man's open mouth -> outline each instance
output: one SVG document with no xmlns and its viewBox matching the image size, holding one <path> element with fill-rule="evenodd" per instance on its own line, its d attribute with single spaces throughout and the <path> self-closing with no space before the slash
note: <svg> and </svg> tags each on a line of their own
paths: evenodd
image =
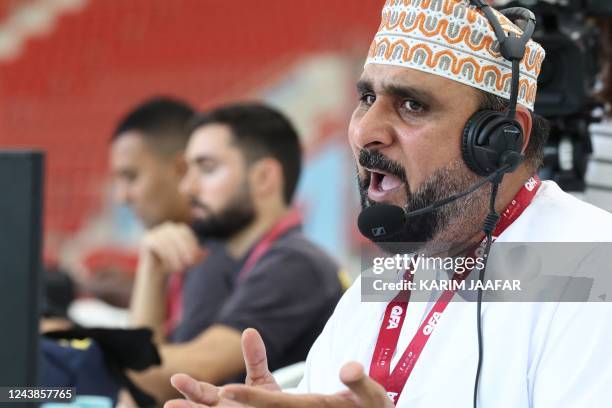
<svg viewBox="0 0 612 408">
<path fill-rule="evenodd" d="M 400 177 L 378 170 L 365 169 L 368 171 L 370 181 L 368 189 L 368 197 L 375 202 L 381 202 L 388 198 L 389 194 L 404 186 L 404 183 Z"/>
</svg>

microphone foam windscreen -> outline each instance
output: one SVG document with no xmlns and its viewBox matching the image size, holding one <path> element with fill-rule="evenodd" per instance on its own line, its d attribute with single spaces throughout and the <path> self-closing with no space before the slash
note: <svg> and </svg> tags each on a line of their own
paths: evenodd
<svg viewBox="0 0 612 408">
<path fill-rule="evenodd" d="M 386 204 L 375 204 L 365 209 L 359 214 L 358 221 L 358 227 L 362 235 L 375 242 L 385 241 L 400 232 L 403 228 L 406 220 L 404 211 L 402 207 Z"/>
</svg>

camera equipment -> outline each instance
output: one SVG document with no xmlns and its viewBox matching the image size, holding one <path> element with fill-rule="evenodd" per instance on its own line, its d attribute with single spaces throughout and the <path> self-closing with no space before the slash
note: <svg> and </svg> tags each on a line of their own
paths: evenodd
<svg viewBox="0 0 612 408">
<path fill-rule="evenodd" d="M 536 15 L 538 26 L 533 38 L 543 46 L 546 52 L 546 57 L 538 83 L 538 94 L 535 105 L 535 112 L 549 120 L 551 127 L 550 136 L 544 151 L 544 165 L 540 173 L 540 177 L 555 180 L 564 190 L 575 191 L 582 191 L 585 187 L 584 177 L 589 156 L 592 151 L 589 129 L 589 124 L 599 121 L 603 109 L 594 96 L 597 78 L 601 68 L 600 59 L 602 49 L 599 39 L 600 33 L 590 16 L 612 16 L 612 3 L 608 0 L 516 0 L 511 2 L 503 1 L 493 1 L 494 6 L 519 6 L 529 8 Z"/>
</svg>

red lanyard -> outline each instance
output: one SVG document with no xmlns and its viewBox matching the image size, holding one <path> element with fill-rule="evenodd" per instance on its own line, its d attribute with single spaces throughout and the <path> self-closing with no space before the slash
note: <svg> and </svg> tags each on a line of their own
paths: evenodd
<svg viewBox="0 0 612 408">
<path fill-rule="evenodd" d="M 420 326 L 413 338 L 392 372 L 390 370 L 391 361 L 396 349 L 410 299 L 410 291 L 402 291 L 388 304 L 385 313 L 381 326 L 371 362 L 369 376 L 384 386 L 390 399 L 396 404 L 408 379 L 426 344 L 439 322 L 448 304 L 456 292 L 457 285 L 452 285 L 453 289 L 444 291 Z M 541 184 L 540 178 L 534 176 L 528 180 L 501 215 L 500 220 L 493 234 L 495 240 L 504 230 L 516 220 L 531 202 Z M 470 273 L 456 274 L 452 278 L 459 284 Z M 409 268 L 403 278 L 411 281 L 414 277 Z"/>
<path fill-rule="evenodd" d="M 289 213 L 268 231 L 256 245 L 251 252 L 246 260 L 237 277 L 237 282 L 242 282 L 250 271 L 260 259 L 270 248 L 277 240 L 289 230 L 301 224 L 301 214 L 296 210 Z"/>
</svg>

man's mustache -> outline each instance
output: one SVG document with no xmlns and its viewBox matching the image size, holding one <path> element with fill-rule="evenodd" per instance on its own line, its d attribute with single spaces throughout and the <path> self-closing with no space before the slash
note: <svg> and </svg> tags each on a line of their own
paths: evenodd
<svg viewBox="0 0 612 408">
<path fill-rule="evenodd" d="M 199 208 L 208 212 L 210 212 L 210 208 L 205 204 L 200 201 L 195 197 L 191 197 L 190 199 L 190 203 L 191 207 L 195 208 Z"/>
<path fill-rule="evenodd" d="M 399 178 L 403 183 L 407 184 L 407 179 L 405 171 L 400 163 L 397 162 L 390 159 L 378 151 L 374 150 L 360 149 L 358 161 L 361 166 L 374 171 L 379 171 L 382 173 L 387 173 Z M 370 177 L 369 171 L 365 178 L 362 182 L 367 182 L 369 185 Z"/>
</svg>

